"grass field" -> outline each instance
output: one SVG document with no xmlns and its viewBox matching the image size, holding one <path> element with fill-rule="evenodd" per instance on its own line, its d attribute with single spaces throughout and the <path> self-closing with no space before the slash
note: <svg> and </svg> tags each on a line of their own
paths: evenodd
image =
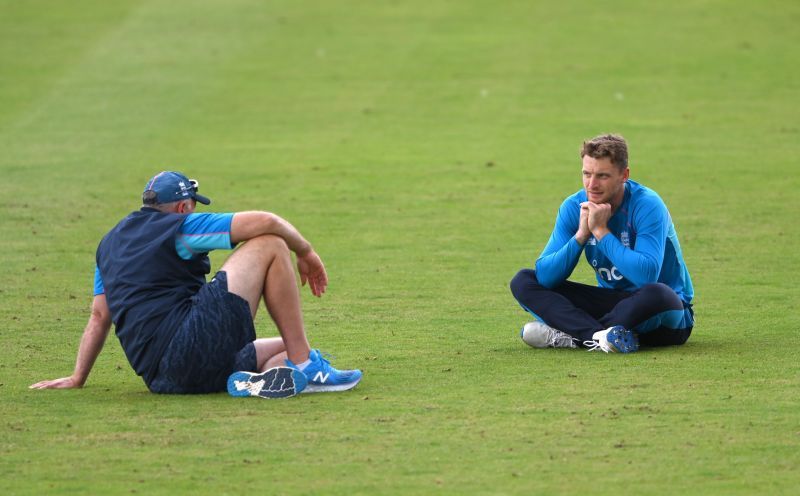
<svg viewBox="0 0 800 496">
<path fill-rule="evenodd" d="M 800 379 L 797 346 L 800 260 L 797 225 L 800 141 L 800 3 L 788 1 L 561 2 L 397 1 L 0 1 L 0 215 L 4 277 L 0 295 L 0 493 L 5 494 L 672 494 L 794 494 L 800 484 Z M 321 301 L 302 293 L 311 343 L 336 355 L 335 365 L 363 368 L 366 377 L 355 391 L 277 401 L 239 400 L 223 395 L 176 397 L 151 395 L 131 370 L 115 337 L 110 338 L 84 390 L 29 391 L 32 382 L 69 374 L 88 313 L 96 242 L 117 220 L 136 207 L 146 179 L 167 167 L 197 178 L 218 211 L 266 209 L 288 218 L 311 240 L 327 264 L 332 283 Z M 686 346 L 621 356 L 573 350 L 532 350 L 519 341 L 518 329 L 527 320 L 506 287 L 516 270 L 531 265 L 546 241 L 562 198 L 580 188 L 580 140 L 608 131 L 620 132 L 630 141 L 632 178 L 656 189 L 669 205 L 696 288 L 697 326 Z M 256 323 L 262 337 L 276 334 L 264 311 Z M 582 263 L 574 278 L 587 283 L 593 277 Z M 212 256 L 216 268 L 227 253 Z"/>
</svg>

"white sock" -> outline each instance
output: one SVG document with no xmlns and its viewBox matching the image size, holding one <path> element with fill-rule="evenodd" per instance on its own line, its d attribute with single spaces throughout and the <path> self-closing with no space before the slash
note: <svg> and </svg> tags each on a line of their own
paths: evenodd
<svg viewBox="0 0 800 496">
<path fill-rule="evenodd" d="M 301 363 L 295 364 L 298 370 L 303 371 L 307 366 L 311 364 L 311 361 L 310 356 L 307 360 Z"/>
</svg>

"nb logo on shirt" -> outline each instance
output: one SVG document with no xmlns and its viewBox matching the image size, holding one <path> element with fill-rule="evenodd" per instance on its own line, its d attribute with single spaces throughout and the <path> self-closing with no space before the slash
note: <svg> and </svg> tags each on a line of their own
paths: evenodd
<svg viewBox="0 0 800 496">
<path fill-rule="evenodd" d="M 326 373 L 324 374 L 320 371 L 321 372 L 317 372 L 312 380 L 312 381 L 317 382 L 324 383 L 328 380 L 330 373 Z"/>
<path fill-rule="evenodd" d="M 613 281 L 618 281 L 623 279 L 623 275 L 619 273 L 616 267 L 612 266 L 610 270 L 606 268 L 602 268 L 596 269 L 597 272 L 600 277 L 610 282 Z"/>
</svg>

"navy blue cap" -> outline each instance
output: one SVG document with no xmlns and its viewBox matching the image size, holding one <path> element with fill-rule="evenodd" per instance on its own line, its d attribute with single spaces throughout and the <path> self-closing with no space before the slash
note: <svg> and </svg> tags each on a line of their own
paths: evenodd
<svg viewBox="0 0 800 496">
<path fill-rule="evenodd" d="M 212 202 L 210 199 L 197 193 L 199 186 L 198 181 L 188 178 L 184 175 L 178 172 L 172 171 L 162 171 L 150 179 L 146 185 L 142 195 L 143 205 L 164 204 L 189 199 L 194 199 L 198 202 L 208 205 Z"/>
</svg>

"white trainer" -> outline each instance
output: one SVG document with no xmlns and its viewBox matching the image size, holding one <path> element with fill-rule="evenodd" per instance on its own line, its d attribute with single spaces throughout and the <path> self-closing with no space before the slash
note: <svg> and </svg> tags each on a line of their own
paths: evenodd
<svg viewBox="0 0 800 496">
<path fill-rule="evenodd" d="M 542 322 L 538 321 L 534 321 L 526 324 L 522 327 L 520 335 L 523 341 L 530 346 L 536 348 L 577 348 L 575 340 L 569 335 L 563 332 L 548 326 Z"/>
</svg>

